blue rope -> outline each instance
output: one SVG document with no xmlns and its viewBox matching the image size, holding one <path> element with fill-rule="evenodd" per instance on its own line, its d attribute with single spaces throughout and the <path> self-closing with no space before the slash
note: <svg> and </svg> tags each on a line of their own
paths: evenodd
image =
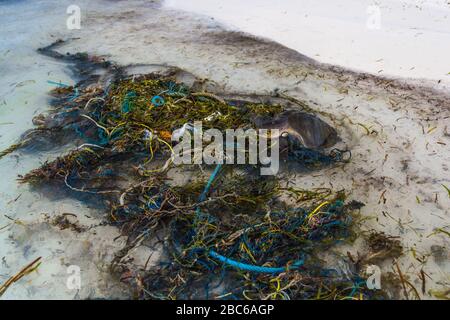
<svg viewBox="0 0 450 320">
<path fill-rule="evenodd" d="M 157 107 L 162 106 L 166 103 L 165 102 L 164 98 L 158 95 L 157 95 L 153 97 L 151 101 L 152 104 Z"/>
<path fill-rule="evenodd" d="M 259 273 L 279 273 L 291 270 L 296 269 L 303 265 L 304 261 L 303 260 L 299 260 L 290 267 L 268 267 L 258 266 L 242 263 L 223 256 L 219 254 L 212 250 L 210 250 L 209 255 L 214 258 L 225 264 L 227 264 L 238 269 Z"/>
<path fill-rule="evenodd" d="M 61 87 L 65 87 L 66 88 L 71 86 L 68 85 L 60 82 L 56 82 L 51 80 L 47 80 L 47 83 Z"/>
<path fill-rule="evenodd" d="M 300 268 L 304 263 L 304 260 L 302 259 L 295 262 L 292 266 L 288 267 L 271 267 L 257 266 L 244 263 L 240 262 L 234 260 L 223 256 L 212 250 L 211 249 L 208 253 L 211 257 L 223 263 L 242 270 L 259 273 L 269 273 L 273 274 L 278 273 Z M 219 172 L 223 164 L 218 164 L 209 179 L 199 199 L 200 202 L 204 201 L 210 189 L 212 184 Z M 200 209 L 201 208 L 197 207 L 196 212 L 197 215 L 200 215 Z"/>
<path fill-rule="evenodd" d="M 52 85 L 55 85 L 62 88 L 66 88 L 71 87 L 68 85 L 60 82 L 56 82 L 51 80 L 47 80 L 47 84 L 48 83 Z M 75 93 L 70 97 L 69 101 L 73 101 L 75 99 L 79 96 L 79 93 L 77 88 L 74 88 Z"/>
<path fill-rule="evenodd" d="M 125 95 L 125 96 L 123 101 L 121 110 L 123 113 L 127 113 L 130 111 L 131 111 L 132 106 L 132 102 L 131 100 L 137 96 L 135 92 L 131 91 Z"/>
<path fill-rule="evenodd" d="M 222 166 L 222 164 L 218 164 L 213 172 L 210 177 L 199 199 L 200 203 L 201 202 L 205 200 L 211 186 L 216 177 L 220 170 Z M 197 209 L 199 209 L 198 207 Z"/>
</svg>

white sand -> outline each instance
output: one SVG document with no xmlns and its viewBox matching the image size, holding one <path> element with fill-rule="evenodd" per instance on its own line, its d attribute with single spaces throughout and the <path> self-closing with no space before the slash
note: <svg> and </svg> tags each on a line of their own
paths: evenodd
<svg viewBox="0 0 450 320">
<path fill-rule="evenodd" d="M 450 86 L 450 4 L 445 0 L 381 0 L 377 1 L 365 0 L 282 0 L 278 1 L 266 0 L 166 0 L 165 5 L 171 7 L 201 14 L 212 17 L 231 29 L 238 30 L 273 40 L 321 62 L 342 66 L 352 69 L 378 74 L 432 80 L 432 85 L 438 85 L 437 80 Z M 377 8 L 379 8 L 379 30 L 376 17 Z"/>
</svg>

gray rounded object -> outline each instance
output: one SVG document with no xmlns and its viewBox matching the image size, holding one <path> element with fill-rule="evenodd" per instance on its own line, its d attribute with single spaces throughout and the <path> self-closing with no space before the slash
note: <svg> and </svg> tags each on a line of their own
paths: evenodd
<svg viewBox="0 0 450 320">
<path fill-rule="evenodd" d="M 259 118 L 255 119 L 256 126 L 261 129 L 279 129 L 279 133 L 281 137 L 286 137 L 286 133 L 290 139 L 294 139 L 301 143 L 304 147 L 314 149 L 327 148 L 336 144 L 339 140 L 336 130 L 325 122 L 313 115 L 304 112 L 293 110 L 289 110 L 280 114 L 274 118 Z"/>
</svg>

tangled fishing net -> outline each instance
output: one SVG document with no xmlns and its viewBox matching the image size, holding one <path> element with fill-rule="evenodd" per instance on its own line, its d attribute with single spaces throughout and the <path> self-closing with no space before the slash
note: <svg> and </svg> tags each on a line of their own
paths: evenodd
<svg viewBox="0 0 450 320">
<path fill-rule="evenodd" d="M 36 186 L 63 186 L 68 193 L 88 201 L 101 200 L 105 205 L 109 223 L 118 227 L 128 238 L 128 245 L 117 255 L 112 267 L 113 272 L 130 285 L 139 299 L 367 299 L 381 297 L 381 292 L 367 289 L 361 265 L 353 264 L 347 272 L 329 266 L 323 254 L 342 243 L 350 243 L 355 239 L 354 222 L 361 204 L 357 202 L 346 203 L 345 191 L 335 192 L 327 188 L 308 190 L 298 189 L 289 184 L 289 170 L 274 176 L 260 176 L 259 165 L 186 165 L 176 166 L 172 163 L 173 147 L 171 136 L 173 131 L 196 121 L 202 121 L 204 128 L 231 129 L 246 129 L 268 124 L 267 119 L 273 119 L 289 133 L 285 143 L 283 161 L 296 164 L 295 170 L 316 170 L 349 160 L 349 153 L 335 149 L 309 148 L 307 144 L 319 140 L 318 145 L 336 138 L 335 130 L 324 124 L 325 132 L 322 136 L 300 139 L 294 135 L 300 132 L 286 117 L 314 118 L 299 103 L 293 112 L 293 106 L 221 98 L 207 91 L 196 91 L 195 86 L 182 83 L 172 74 L 151 74 L 140 76 L 127 76 L 119 73 L 107 86 L 98 85 L 96 78 L 79 83 L 76 87 L 59 87 L 54 90 L 53 110 L 34 119 L 37 128 L 25 134 L 19 147 L 35 149 L 45 140 L 59 143 L 74 142 L 79 147 L 20 177 L 20 181 Z M 155 238 L 161 255 L 156 264 L 148 267 L 132 269 L 126 258 L 130 249 Z"/>
</svg>

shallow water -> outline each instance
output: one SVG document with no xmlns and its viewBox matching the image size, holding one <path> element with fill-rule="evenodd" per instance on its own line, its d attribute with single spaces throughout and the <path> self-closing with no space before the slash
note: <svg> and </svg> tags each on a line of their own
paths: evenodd
<svg viewBox="0 0 450 320">
<path fill-rule="evenodd" d="M 37 167 L 45 161 L 54 158 L 68 147 L 47 152 L 36 152 L 32 153 L 19 151 L 0 159 L 0 175 L 2 179 L 0 186 L 0 227 L 9 226 L 0 231 L 0 283 L 5 281 L 24 266 L 39 256 L 43 256 L 43 262 L 37 273 L 33 273 L 9 289 L 2 299 L 45 298 L 62 299 L 80 296 L 79 291 L 67 289 L 67 267 L 72 264 L 83 266 L 82 283 L 102 281 L 98 276 L 101 272 L 102 257 L 92 257 L 91 247 L 104 246 L 109 249 L 113 245 L 112 238 L 118 234 L 116 229 L 104 227 L 99 227 L 85 235 L 78 237 L 67 231 L 61 231 L 47 224 L 45 215 L 53 216 L 63 213 L 76 213 L 83 224 L 92 225 L 98 224 L 101 220 L 96 211 L 77 201 L 68 199 L 49 199 L 39 192 L 31 191 L 27 185 L 21 185 L 16 182 L 17 176 Z M 54 87 L 46 81 L 60 82 L 71 85 L 76 82 L 65 64 L 38 54 L 37 49 L 54 41 L 60 35 L 66 33 L 65 26 L 67 5 L 62 1 L 56 5 L 51 1 L 2 1 L 0 5 L 0 75 L 0 149 L 2 150 L 17 142 L 25 131 L 33 127 L 32 118 L 49 108 L 48 91 Z M 82 291 L 81 296 L 101 297 L 102 293 L 97 290 L 100 285 L 96 284 Z M 102 239 L 97 239 L 93 232 L 102 233 Z M 117 295 L 111 290 L 107 295 Z M 105 243 L 105 237 L 110 237 Z"/>
</svg>

